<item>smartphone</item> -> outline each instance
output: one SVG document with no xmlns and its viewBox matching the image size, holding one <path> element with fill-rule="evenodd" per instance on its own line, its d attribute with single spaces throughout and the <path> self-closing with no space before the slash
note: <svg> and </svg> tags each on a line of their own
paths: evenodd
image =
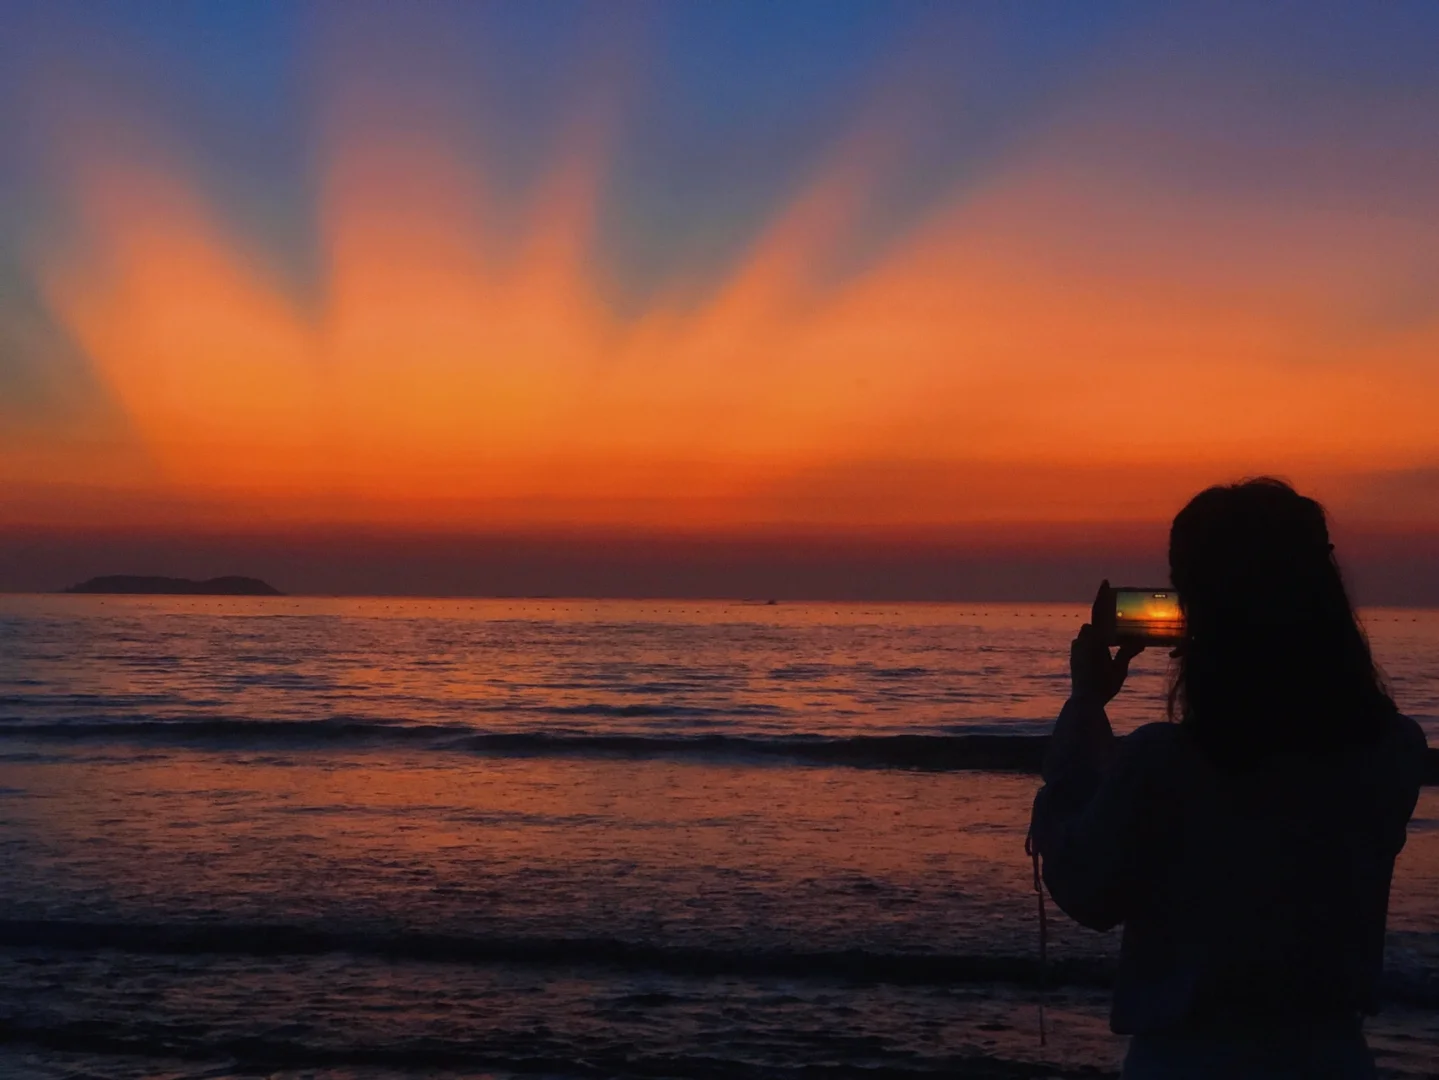
<svg viewBox="0 0 1439 1080">
<path fill-rule="evenodd" d="M 1163 588 L 1118 587 L 1112 590 L 1114 600 L 1113 619 L 1105 629 L 1108 644 L 1134 643 L 1149 646 L 1173 646 L 1182 643 L 1184 630 L 1184 619 L 1177 592 Z"/>
</svg>

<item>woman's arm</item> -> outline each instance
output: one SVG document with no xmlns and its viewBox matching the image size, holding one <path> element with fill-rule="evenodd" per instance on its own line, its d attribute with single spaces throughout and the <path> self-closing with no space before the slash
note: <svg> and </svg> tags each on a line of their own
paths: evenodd
<svg viewBox="0 0 1439 1080">
<path fill-rule="evenodd" d="M 1101 707 L 1071 699 L 1056 726 L 1056 743 L 1061 728 L 1068 727 L 1067 750 L 1052 743 L 1044 774 L 1045 784 L 1035 798 L 1032 826 L 1033 841 L 1042 858 L 1044 881 L 1058 906 L 1083 926 L 1105 931 L 1127 919 L 1139 897 L 1142 860 L 1154 857 L 1152 837 L 1157 815 L 1156 780 L 1175 731 L 1169 724 L 1152 724 L 1122 739 L 1114 739 Z"/>
<path fill-rule="evenodd" d="M 1033 844 L 1042 857 L 1045 882 L 1059 907 L 1082 924 L 1097 929 L 1108 929 L 1124 920 L 1134 889 L 1133 867 L 1146 808 L 1154 736 L 1142 731 L 1122 741 L 1114 736 L 1103 707 L 1122 686 L 1137 647 L 1122 648 L 1114 657 L 1092 625 L 1085 625 L 1071 647 L 1072 695 L 1058 717 L 1043 767 L 1044 786 L 1035 799 L 1032 826 Z M 1098 608 L 1105 598 L 1102 588 Z"/>
</svg>

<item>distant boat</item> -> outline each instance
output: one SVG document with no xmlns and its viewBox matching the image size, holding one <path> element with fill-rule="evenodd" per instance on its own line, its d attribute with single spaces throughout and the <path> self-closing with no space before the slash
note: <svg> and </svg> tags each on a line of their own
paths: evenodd
<svg viewBox="0 0 1439 1080">
<path fill-rule="evenodd" d="M 180 595 L 203 596 L 280 596 L 285 595 L 267 583 L 258 579 L 240 576 L 224 576 L 202 581 L 156 576 L 112 575 L 93 578 L 65 589 L 64 593 L 79 594 Z"/>
</svg>

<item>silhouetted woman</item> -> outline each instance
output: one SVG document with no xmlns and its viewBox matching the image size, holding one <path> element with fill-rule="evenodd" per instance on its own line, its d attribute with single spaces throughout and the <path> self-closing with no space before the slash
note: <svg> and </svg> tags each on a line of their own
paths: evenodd
<svg viewBox="0 0 1439 1080">
<path fill-rule="evenodd" d="M 1174 519 L 1170 540 L 1171 578 L 1187 617 L 1167 723 L 1150 724 L 1121 739 L 1114 738 L 1103 708 L 1123 684 L 1134 649 L 1109 650 L 1092 626 L 1082 628 L 1071 649 L 1072 695 L 1057 721 L 1034 813 L 1034 839 L 1050 894 L 1061 908 L 1084 926 L 1102 930 L 1125 925 L 1111 1018 L 1115 1032 L 1133 1034 L 1125 1078 L 1368 1077 L 1374 1074 L 1360 1019 L 1376 1011 L 1390 882 L 1425 767 L 1425 738 L 1415 722 L 1399 714 L 1383 686 L 1344 588 L 1321 507 L 1277 480 L 1258 480 L 1199 493 Z"/>
</svg>

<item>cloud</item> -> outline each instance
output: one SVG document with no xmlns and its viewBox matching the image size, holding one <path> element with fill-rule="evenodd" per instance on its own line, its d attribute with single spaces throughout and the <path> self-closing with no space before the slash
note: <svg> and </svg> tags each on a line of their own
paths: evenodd
<svg viewBox="0 0 1439 1080">
<path fill-rule="evenodd" d="M 1345 492 L 1343 476 L 1406 476 L 1437 458 L 1439 324 L 1425 314 L 1437 215 L 1428 161 L 1407 151 L 1401 134 L 1426 122 L 1377 89 L 1351 95 L 1339 119 L 1302 110 L 1293 66 L 1280 69 L 1271 102 L 1258 54 L 1155 64 L 1153 24 L 1090 81 L 1026 114 L 1018 136 L 856 262 L 844 255 L 904 154 L 879 107 L 814 165 L 809 181 L 776 206 L 733 260 L 701 290 L 682 274 L 629 311 L 610 304 L 598 235 L 620 143 L 608 104 L 555 125 L 520 200 L 504 189 L 502 157 L 471 113 L 485 97 L 441 23 L 393 43 L 371 27 L 335 55 L 374 46 L 376 59 L 317 68 L 314 297 L 298 298 L 291 280 L 222 206 L 181 138 L 154 122 L 109 123 L 126 105 L 87 99 L 53 120 L 68 239 L 38 245 L 32 264 L 51 318 L 86 360 L 131 432 L 138 467 L 118 478 L 107 450 L 43 457 L 8 450 L 6 474 L 30 484 L 26 515 L 105 518 L 121 490 L 156 521 L 418 524 L 475 531 L 573 525 L 686 530 L 814 526 L 899 533 L 983 521 L 1160 521 L 1207 480 L 1271 471 Z M 1429 522 L 1428 503 L 1402 484 L 1367 483 L 1345 505 L 1362 519 Z M 1357 166 L 1392 148 L 1379 180 Z M 1362 199 L 1372 182 L 1383 214 Z"/>
</svg>

